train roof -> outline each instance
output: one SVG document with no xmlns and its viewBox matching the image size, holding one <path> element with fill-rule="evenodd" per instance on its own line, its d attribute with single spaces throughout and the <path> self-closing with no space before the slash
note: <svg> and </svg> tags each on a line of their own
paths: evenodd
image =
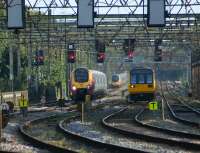
<svg viewBox="0 0 200 153">
<path fill-rule="evenodd" d="M 94 73 L 104 74 L 105 76 L 105 73 L 100 71 L 89 69 L 86 67 L 79 67 L 73 70 L 74 71 L 78 69 L 85 69 Z"/>
<path fill-rule="evenodd" d="M 155 71 L 151 68 L 139 67 L 141 68 L 133 68 L 129 71 L 139 71 L 146 72 L 149 71 L 147 72 L 151 71 L 151 72 Z"/>
<path fill-rule="evenodd" d="M 99 74 L 106 75 L 105 73 L 100 71 L 94 70 L 90 70 L 92 69 L 88 70 L 91 71 L 93 73 Z"/>
<path fill-rule="evenodd" d="M 130 70 L 140 70 L 138 69 L 147 70 L 154 70 L 150 67 L 134 67 Z"/>
</svg>

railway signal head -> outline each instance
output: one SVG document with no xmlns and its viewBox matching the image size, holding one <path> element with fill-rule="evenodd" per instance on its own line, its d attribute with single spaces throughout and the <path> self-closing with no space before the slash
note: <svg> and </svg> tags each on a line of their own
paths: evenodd
<svg viewBox="0 0 200 153">
<path fill-rule="evenodd" d="M 105 59 L 105 42 L 101 42 L 100 40 L 96 40 L 95 42 L 95 46 L 97 53 L 97 62 L 99 63 L 103 63 Z"/>
<path fill-rule="evenodd" d="M 70 43 L 69 45 L 68 43 L 68 63 L 75 63 L 76 61 L 76 52 L 74 43 Z"/>
<path fill-rule="evenodd" d="M 154 57 L 154 61 L 162 61 L 162 49 L 155 49 L 155 51 L 154 55 L 155 53 Z"/>
<path fill-rule="evenodd" d="M 35 52 L 37 53 L 36 54 L 35 59 L 36 65 L 44 65 L 44 54 L 43 50 L 39 50 Z"/>
<path fill-rule="evenodd" d="M 76 52 L 74 51 L 68 51 L 68 62 L 71 63 L 75 63 L 76 59 Z"/>
<path fill-rule="evenodd" d="M 129 59 L 133 58 L 133 54 L 135 46 L 135 39 L 125 39 L 123 44 L 123 48 L 125 53 L 128 57 Z"/>
<path fill-rule="evenodd" d="M 161 50 L 162 39 L 156 39 L 154 43 L 155 43 L 155 47 L 154 56 L 154 61 L 162 61 L 162 48 Z"/>
<path fill-rule="evenodd" d="M 131 59 L 134 57 L 134 52 L 132 51 L 128 51 L 128 58 Z"/>
<path fill-rule="evenodd" d="M 104 52 L 101 52 L 97 53 L 97 62 L 99 63 L 103 63 L 105 59 L 105 53 Z"/>
</svg>

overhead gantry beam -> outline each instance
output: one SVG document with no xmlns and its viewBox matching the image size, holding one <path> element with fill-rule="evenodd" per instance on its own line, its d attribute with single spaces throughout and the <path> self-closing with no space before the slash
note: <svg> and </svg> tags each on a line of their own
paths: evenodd
<svg viewBox="0 0 200 153">
<path fill-rule="evenodd" d="M 173 0 L 170 1 L 166 0 L 166 9 L 168 13 L 166 21 L 166 26 L 162 28 L 148 28 L 146 24 L 146 1 L 144 0 L 95 0 L 95 10 L 97 13 L 95 20 L 96 20 L 94 29 L 77 29 L 76 22 L 77 7 L 76 0 L 25 0 L 27 8 L 26 25 L 26 30 L 20 30 L 20 37 L 22 42 L 28 42 L 29 38 L 31 38 L 33 43 L 42 42 L 43 44 L 58 45 L 63 45 L 63 48 L 68 41 L 78 42 L 93 42 L 97 38 L 104 39 L 109 46 L 113 40 L 117 40 L 120 44 L 123 39 L 130 38 L 136 38 L 138 46 L 154 46 L 154 40 L 160 38 L 166 40 L 162 45 L 175 45 L 183 43 L 186 44 L 198 44 L 200 37 L 200 9 L 195 9 L 200 7 L 199 1 Z M 1 39 L 15 39 L 13 31 L 7 30 L 6 23 L 6 19 L 5 14 L 0 16 L 0 32 L 7 32 L 9 37 L 0 38 Z M 0 1 L 0 7 L 6 9 L 4 1 Z M 52 9 L 52 14 L 47 15 L 48 9 Z M 61 11 L 65 12 L 63 16 Z M 66 37 L 67 42 L 65 40 Z"/>
</svg>

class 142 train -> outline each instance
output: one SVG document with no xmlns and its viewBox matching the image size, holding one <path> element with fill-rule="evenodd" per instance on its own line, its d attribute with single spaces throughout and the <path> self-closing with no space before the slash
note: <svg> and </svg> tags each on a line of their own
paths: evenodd
<svg viewBox="0 0 200 153">
<path fill-rule="evenodd" d="M 111 87 L 113 88 L 117 88 L 121 87 L 127 83 L 128 79 L 128 73 L 126 72 L 123 73 L 115 74 L 112 75 Z"/>
<path fill-rule="evenodd" d="M 107 92 L 107 79 L 106 75 L 102 72 L 94 70 L 90 70 L 86 68 L 78 68 L 71 72 L 69 85 L 70 87 L 70 95 L 72 99 L 72 100 L 77 101 L 84 100 L 85 96 L 88 95 L 89 95 L 93 98 L 99 95 L 105 95 Z"/>
<path fill-rule="evenodd" d="M 156 85 L 155 72 L 150 68 L 132 68 L 130 71 L 129 75 L 128 90 L 128 102 L 130 102 L 135 101 L 133 102 L 140 101 L 152 101 L 155 97 L 156 89 Z"/>
</svg>

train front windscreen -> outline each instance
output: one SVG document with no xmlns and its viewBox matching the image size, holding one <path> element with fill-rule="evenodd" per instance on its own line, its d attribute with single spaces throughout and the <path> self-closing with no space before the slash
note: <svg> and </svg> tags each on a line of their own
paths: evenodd
<svg viewBox="0 0 200 153">
<path fill-rule="evenodd" d="M 119 76 L 117 75 L 113 75 L 112 77 L 112 81 L 115 82 L 119 81 Z"/>
<path fill-rule="evenodd" d="M 153 82 L 153 72 L 149 70 L 141 71 L 143 70 L 137 71 L 139 70 L 135 71 L 137 70 L 133 71 L 131 71 L 130 76 L 130 83 L 133 84 L 152 84 Z"/>
<path fill-rule="evenodd" d="M 75 81 L 77 82 L 84 83 L 82 82 L 87 82 L 89 77 L 89 74 L 87 73 L 89 73 L 87 69 L 81 68 L 77 69 L 75 71 Z"/>
</svg>

